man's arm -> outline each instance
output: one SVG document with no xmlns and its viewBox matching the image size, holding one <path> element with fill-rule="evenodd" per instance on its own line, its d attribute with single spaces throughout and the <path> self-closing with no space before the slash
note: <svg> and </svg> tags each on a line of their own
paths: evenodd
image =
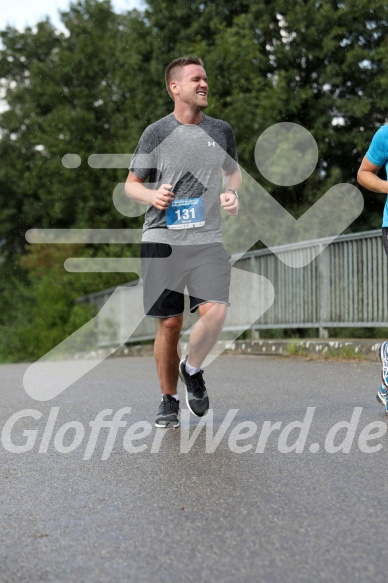
<svg viewBox="0 0 388 583">
<path fill-rule="evenodd" d="M 172 186 L 169 184 L 162 184 L 158 190 L 153 190 L 143 186 L 144 180 L 138 177 L 134 172 L 130 171 L 125 184 L 125 192 L 128 197 L 140 203 L 153 206 L 159 210 L 164 211 L 166 210 L 171 202 L 174 198 L 174 194 L 171 190 Z"/>
<path fill-rule="evenodd" d="M 388 181 L 380 179 L 376 174 L 381 166 L 378 166 L 369 161 L 365 156 L 358 171 L 357 178 L 358 183 L 373 192 L 379 193 L 383 193 L 388 194 Z"/>
<path fill-rule="evenodd" d="M 223 172 L 223 186 L 225 191 L 220 195 L 221 206 L 229 215 L 234 216 L 238 215 L 239 202 L 236 196 L 231 192 L 227 189 L 232 189 L 237 191 L 240 189 L 242 182 L 241 172 L 239 167 L 237 165 L 237 169 L 233 172 L 229 174 Z"/>
</svg>

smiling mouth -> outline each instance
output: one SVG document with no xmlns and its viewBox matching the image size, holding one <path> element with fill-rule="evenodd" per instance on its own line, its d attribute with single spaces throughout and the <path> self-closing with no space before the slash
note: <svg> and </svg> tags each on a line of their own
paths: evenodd
<svg viewBox="0 0 388 583">
<path fill-rule="evenodd" d="M 207 96 L 207 93 L 205 92 L 197 92 L 197 94 L 198 94 L 205 97 Z"/>
</svg>

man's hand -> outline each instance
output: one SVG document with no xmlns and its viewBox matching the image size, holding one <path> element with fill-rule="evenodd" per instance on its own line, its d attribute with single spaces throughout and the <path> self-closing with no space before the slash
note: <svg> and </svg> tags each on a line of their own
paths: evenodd
<svg viewBox="0 0 388 583">
<path fill-rule="evenodd" d="M 173 192 L 171 191 L 172 185 L 168 184 L 162 184 L 159 189 L 154 191 L 149 191 L 152 193 L 151 204 L 157 209 L 162 211 L 166 211 L 168 207 L 173 200 L 175 196 Z"/>
<path fill-rule="evenodd" d="M 160 211 L 165 211 L 174 198 L 174 194 L 171 190 L 172 186 L 169 184 L 162 184 L 158 190 L 153 190 L 144 186 L 144 180 L 138 177 L 134 172 L 130 171 L 125 184 L 125 192 L 128 197 L 140 203 L 153 206 Z"/>
<path fill-rule="evenodd" d="M 237 198 L 232 192 L 228 191 L 221 194 L 220 197 L 221 207 L 231 216 L 236 216 L 238 213 L 239 203 Z"/>
</svg>

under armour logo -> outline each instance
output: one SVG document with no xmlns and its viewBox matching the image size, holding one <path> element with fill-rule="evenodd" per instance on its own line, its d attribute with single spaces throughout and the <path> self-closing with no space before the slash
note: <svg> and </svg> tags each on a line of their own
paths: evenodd
<svg viewBox="0 0 388 583">
<path fill-rule="evenodd" d="M 208 142 L 208 146 L 210 147 L 211 146 L 215 147 L 216 143 L 215 145 L 215 141 L 211 142 Z"/>
</svg>

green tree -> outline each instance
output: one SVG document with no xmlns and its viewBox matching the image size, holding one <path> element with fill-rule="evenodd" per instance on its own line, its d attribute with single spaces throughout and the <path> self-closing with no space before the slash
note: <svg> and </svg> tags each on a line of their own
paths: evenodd
<svg viewBox="0 0 388 583">
<path fill-rule="evenodd" d="M 280 0 L 271 3 L 259 2 L 252 3 L 249 12 L 237 16 L 230 27 L 222 27 L 214 47 L 208 52 L 207 63 L 210 70 L 217 71 L 217 81 L 212 92 L 212 110 L 216 116 L 224 117 L 235 127 L 241 161 L 245 168 L 254 176 L 287 208 L 297 216 L 301 214 L 333 185 L 342 182 L 355 183 L 357 170 L 374 132 L 387 118 L 388 107 L 386 66 L 388 50 L 386 30 L 387 24 L 387 5 L 384 1 L 367 2 L 363 0 L 352 2 L 321 0 L 298 0 L 292 4 Z M 280 120 L 301 124 L 313 134 L 319 147 L 319 160 L 316 172 L 304 183 L 293 188 L 276 188 L 261 177 L 256 168 L 253 157 L 255 142 L 263 130 Z M 368 195 L 364 214 L 351 230 L 374 228 L 380 225 L 382 206 L 378 198 Z M 204 54 L 207 49 L 204 38 L 198 45 Z M 375 212 L 376 201 L 380 208 Z"/>
<path fill-rule="evenodd" d="M 115 14 L 107 1 L 87 0 L 73 4 L 61 17 L 68 32 L 57 32 L 49 21 L 40 22 L 35 30 L 28 28 L 22 32 L 10 27 L 1 33 L 3 48 L 0 53 L 0 71 L 8 109 L 0 114 L 0 151 L 2 162 L 0 169 L 0 195 L 3 212 L 0 230 L 2 257 L 0 268 L 2 303 L 0 326 L 6 340 L 0 347 L 0 355 L 8 360 L 37 357 L 76 328 L 85 313 L 80 306 L 73 307 L 76 296 L 127 281 L 132 274 L 86 275 L 66 274 L 62 263 L 37 278 L 33 262 L 22 260 L 28 249 L 24 238 L 27 230 L 34 227 L 55 228 L 120 228 L 139 225 L 140 220 L 126 218 L 113 206 L 112 193 L 117 183 L 125 181 L 126 169 L 97 170 L 88 166 L 88 156 L 94 153 L 123 153 L 135 147 L 135 134 L 139 135 L 142 125 L 131 133 L 131 128 L 138 123 L 140 111 L 131 111 L 132 98 L 130 89 L 137 59 L 143 61 L 141 49 L 148 50 L 144 31 L 146 27 L 136 10 L 122 17 Z M 76 246 L 69 251 L 76 256 L 129 256 L 138 251 L 134 245 L 108 247 Z M 79 168 L 69 170 L 62 165 L 62 157 L 70 152 L 79 155 L 82 162 Z M 140 49 L 133 57 L 132 42 Z M 62 256 L 49 249 L 58 262 Z M 132 146 L 127 145 L 132 134 Z M 139 96 L 146 95 L 143 87 Z M 138 105 L 143 99 L 134 99 Z"/>
<path fill-rule="evenodd" d="M 2 210 L 0 226 L 1 257 L 0 278 L 2 305 L 0 328 L 7 341 L 0 345 L 0 358 L 34 358 L 75 328 L 86 314 L 74 313 L 74 299 L 79 295 L 126 281 L 131 274 L 84 275 L 67 274 L 59 263 L 40 275 L 31 257 L 31 251 L 24 238 L 29 228 L 110 228 L 139 227 L 143 218 L 125 218 L 112 204 L 112 189 L 126 178 L 126 168 L 94 169 L 87 164 L 92 153 L 131 153 L 146 126 L 172 111 L 173 105 L 165 90 L 163 72 L 170 60 L 182 54 L 196 54 L 204 58 L 210 84 L 209 114 L 229 121 L 234 126 L 241 165 L 295 216 L 299 216 L 336 182 L 355 182 L 357 169 L 375 130 L 386 120 L 388 79 L 387 6 L 383 0 L 296 0 L 292 3 L 281 0 L 238 0 L 232 3 L 225 0 L 148 0 L 144 13 L 134 10 L 118 16 L 108 0 L 76 0 L 61 17 L 67 31 L 59 33 L 47 19 L 21 32 L 11 27 L 1 31 L 0 76 L 4 99 L 9 108 L 0 113 L 0 202 Z M 277 187 L 260 175 L 253 158 L 256 141 L 266 128 L 280 121 L 297 122 L 312 132 L 319 146 L 318 168 L 305 182 L 294 187 Z M 365 195 L 365 211 L 351 230 L 373 229 L 380 226 L 383 203 L 380 195 Z M 134 246 L 76 246 L 67 251 L 77 256 L 127 256 L 139 252 Z M 81 166 L 67 170 L 61 160 L 68 153 L 80 155 Z M 51 248 L 52 258 L 62 262 L 62 253 Z"/>
<path fill-rule="evenodd" d="M 39 23 L 36 31 L 29 29 L 22 32 L 9 28 L 2 33 L 3 50 L 0 55 L 0 76 L 3 80 L 9 109 L 0 115 L 0 150 L 4 163 L 0 170 L 2 207 L 7 209 L 6 219 L 2 224 L 0 234 L 4 242 L 4 252 L 22 252 L 24 245 L 24 233 L 31 227 L 117 228 L 127 226 L 130 221 L 118 212 L 112 203 L 112 192 L 116 184 L 125 180 L 125 170 L 101 170 L 88 167 L 88 157 L 94 153 L 120 153 L 128 151 L 129 134 L 133 134 L 129 120 L 138 120 L 141 115 L 137 104 L 141 103 L 130 91 L 136 60 L 125 58 L 124 50 L 131 56 L 131 45 L 141 38 L 144 44 L 144 31 L 138 30 L 132 21 L 140 22 L 137 13 L 120 18 L 112 10 L 110 2 L 105 1 L 87 0 L 73 5 L 61 16 L 68 33 L 57 32 L 48 21 Z M 62 166 L 62 157 L 69 152 L 79 155 L 82 161 L 80 167 L 70 170 Z M 136 103 L 135 111 L 130 111 L 132 103 Z M 20 226 L 15 230 L 15 222 Z"/>
</svg>

